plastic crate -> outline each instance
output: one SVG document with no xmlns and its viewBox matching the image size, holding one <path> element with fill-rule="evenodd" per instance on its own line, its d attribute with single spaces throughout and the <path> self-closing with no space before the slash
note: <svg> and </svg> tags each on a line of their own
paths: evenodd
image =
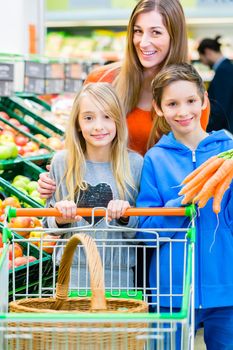
<svg viewBox="0 0 233 350">
<path fill-rule="evenodd" d="M 8 125 L 21 134 L 25 136 L 31 140 L 37 143 L 38 143 L 39 147 L 47 149 L 50 153 L 38 155 L 22 157 L 20 156 L 16 157 L 18 158 L 5 160 L 0 160 L 0 170 L 6 169 L 10 168 L 11 164 L 16 162 L 20 162 L 23 160 L 22 159 L 31 161 L 37 164 L 37 165 L 44 164 L 46 160 L 46 162 L 50 161 L 55 151 L 50 147 L 36 138 L 34 135 L 35 131 L 37 134 L 38 130 L 34 130 L 33 128 L 29 131 L 33 133 L 29 133 L 25 131 L 24 131 L 19 128 L 3 118 L 2 118 L 0 114 L 0 121 L 4 122 L 4 124 Z M 14 115 L 5 108 L 3 106 L 3 109 L 0 102 L 0 110 L 7 112 L 13 119 Z M 21 124 L 25 125 L 24 122 Z"/>
<path fill-rule="evenodd" d="M 13 294 L 13 287 L 15 291 L 13 295 L 21 294 L 30 293 L 37 293 L 39 289 L 40 273 L 44 276 L 46 276 L 46 282 L 52 272 L 52 256 L 43 251 L 40 251 L 35 245 L 31 244 L 28 240 L 24 240 L 24 238 L 15 232 L 11 231 L 15 241 L 19 240 L 18 242 L 23 250 L 23 255 L 29 256 L 34 256 L 37 260 L 30 262 L 26 265 L 22 265 L 9 270 L 9 298 L 11 301 Z M 2 231 L 4 225 L 0 224 L 0 231 Z M 42 279 L 42 285 L 44 285 L 43 278 Z M 15 281 L 15 286 L 13 286 L 13 281 Z"/>
<path fill-rule="evenodd" d="M 23 175 L 29 177 L 31 180 L 36 181 L 38 180 L 40 173 L 44 172 L 44 170 L 31 162 L 25 161 L 20 162 L 11 164 L 11 169 L 7 169 L 9 170 L 3 172 L 0 177 L 0 185 L 3 189 L 5 194 L 8 196 L 16 196 L 20 201 L 21 202 L 33 207 L 37 207 L 39 208 L 44 206 L 39 203 L 32 198 L 25 194 L 23 192 L 11 185 L 11 182 L 15 176 L 19 175 Z"/>
<path fill-rule="evenodd" d="M 49 122 L 44 118 L 40 117 L 42 116 L 37 115 L 28 108 L 26 108 L 23 102 L 23 101 L 24 100 L 19 97 L 15 97 L 7 98 L 9 97 L 5 97 L 1 99 L 2 106 L 3 105 L 14 112 L 19 115 L 26 120 L 28 116 L 32 118 L 29 120 L 33 120 L 35 125 L 41 129 L 45 129 L 50 135 L 51 136 L 62 136 L 64 135 L 64 131 L 57 127 L 53 124 Z"/>
<path fill-rule="evenodd" d="M 17 96 L 19 96 L 21 98 L 25 99 L 29 99 L 37 103 L 46 109 L 46 110 L 51 111 L 51 106 L 43 100 L 35 95 L 34 94 L 24 93 L 18 93 Z"/>
<path fill-rule="evenodd" d="M 0 102 L 0 110 L 6 112 L 11 118 L 15 118 L 16 119 L 22 124 L 26 126 L 30 129 L 31 134 L 35 135 L 36 134 L 41 134 L 46 137 L 51 137 L 51 134 L 40 128 L 34 124 L 30 123 L 21 116 L 20 115 L 16 113 L 1 102 L 5 99 L 1 99 Z M 5 119 L 1 118 L 0 120 L 3 120 L 5 123 Z M 22 132 L 21 129 L 20 132 Z"/>
</svg>

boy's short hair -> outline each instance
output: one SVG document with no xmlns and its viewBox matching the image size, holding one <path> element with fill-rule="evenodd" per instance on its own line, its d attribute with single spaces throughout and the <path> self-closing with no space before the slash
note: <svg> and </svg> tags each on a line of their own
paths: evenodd
<svg viewBox="0 0 233 350">
<path fill-rule="evenodd" d="M 161 102 L 164 88 L 174 82 L 183 80 L 184 81 L 192 82 L 196 84 L 199 94 L 203 102 L 204 99 L 205 89 L 203 81 L 201 77 L 195 68 L 191 64 L 185 63 L 181 63 L 179 64 L 174 64 L 164 67 L 155 77 L 152 82 L 152 90 L 153 98 L 159 108 L 161 108 Z"/>
</svg>

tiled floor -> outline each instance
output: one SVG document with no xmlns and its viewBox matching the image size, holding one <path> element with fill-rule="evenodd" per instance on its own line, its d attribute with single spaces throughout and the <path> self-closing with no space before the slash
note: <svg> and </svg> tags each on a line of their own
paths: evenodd
<svg viewBox="0 0 233 350">
<path fill-rule="evenodd" d="M 197 333 L 196 337 L 195 338 L 195 350 L 206 350 L 206 349 L 203 339 L 203 330 L 199 330 Z"/>
</svg>

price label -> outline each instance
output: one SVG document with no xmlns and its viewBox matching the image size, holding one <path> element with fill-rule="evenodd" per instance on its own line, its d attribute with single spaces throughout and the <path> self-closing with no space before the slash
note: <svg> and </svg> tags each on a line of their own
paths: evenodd
<svg viewBox="0 0 233 350">
<path fill-rule="evenodd" d="M 65 82 L 65 90 L 63 91 L 67 92 L 71 92 L 78 93 L 80 89 L 81 89 L 83 84 L 83 80 L 81 79 L 66 79 Z"/>
<path fill-rule="evenodd" d="M 65 74 L 66 78 L 73 79 L 81 79 L 83 78 L 83 74 L 85 73 L 83 68 L 84 68 L 82 64 L 80 63 L 70 63 L 65 65 Z"/>
<path fill-rule="evenodd" d="M 14 64 L 2 63 L 0 63 L 0 80 L 11 81 L 13 81 L 14 77 Z"/>
<path fill-rule="evenodd" d="M 7 96 L 11 96 L 13 93 L 13 91 L 14 85 L 12 81 L 6 81 L 0 80 L 0 96 L 4 96 L 3 97 Z"/>
<path fill-rule="evenodd" d="M 60 93 L 64 91 L 64 80 L 62 79 L 46 79 L 45 82 L 45 93 L 49 94 L 56 93 Z"/>
<path fill-rule="evenodd" d="M 24 82 L 24 91 L 29 93 L 40 94 L 44 94 L 45 90 L 45 80 L 43 79 L 33 78 L 29 77 L 25 77 Z"/>
<path fill-rule="evenodd" d="M 45 69 L 45 77 L 51 79 L 64 79 L 65 75 L 64 70 L 64 64 L 60 63 L 48 63 L 50 64 L 46 64 Z"/>
<path fill-rule="evenodd" d="M 30 61 L 25 61 L 25 74 L 23 74 L 27 77 L 43 79 L 45 76 L 45 66 L 43 63 Z"/>
</svg>

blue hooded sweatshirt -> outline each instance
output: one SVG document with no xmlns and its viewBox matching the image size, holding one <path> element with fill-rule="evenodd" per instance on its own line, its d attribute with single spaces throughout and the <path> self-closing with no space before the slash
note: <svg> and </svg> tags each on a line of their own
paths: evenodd
<svg viewBox="0 0 233 350">
<path fill-rule="evenodd" d="M 222 198 L 219 216 L 219 227 L 217 218 L 212 209 L 213 199 L 209 200 L 206 206 L 200 210 L 200 215 L 196 220 L 197 234 L 195 248 L 195 308 L 205 308 L 233 306 L 233 183 Z M 233 148 L 233 140 L 232 135 L 224 130 L 220 130 L 212 133 L 201 142 L 194 152 L 176 140 L 172 133 L 163 136 L 159 142 L 145 154 L 140 191 L 137 201 L 137 207 L 176 207 L 181 205 L 182 197 L 178 195 L 181 183 L 186 176 L 209 158 L 222 152 Z M 173 244 L 172 255 L 172 263 L 169 267 L 170 243 L 164 243 L 160 248 L 159 260 L 155 249 L 151 260 L 149 276 L 151 290 L 156 287 L 156 269 L 160 271 L 160 294 L 178 294 L 182 292 L 183 271 L 184 263 L 184 243 Z M 140 217 L 140 228 L 183 228 L 188 226 L 188 219 L 183 217 Z M 185 237 L 183 232 L 159 232 L 160 236 L 177 239 Z M 153 233 L 137 232 L 137 238 L 144 240 L 154 238 Z M 160 297 L 161 306 L 171 306 L 171 301 L 167 298 Z M 181 298 L 173 299 L 173 307 L 180 307 Z M 152 301 L 157 303 L 156 292 L 152 292 Z M 172 278 L 172 291 L 170 281 Z"/>
</svg>

